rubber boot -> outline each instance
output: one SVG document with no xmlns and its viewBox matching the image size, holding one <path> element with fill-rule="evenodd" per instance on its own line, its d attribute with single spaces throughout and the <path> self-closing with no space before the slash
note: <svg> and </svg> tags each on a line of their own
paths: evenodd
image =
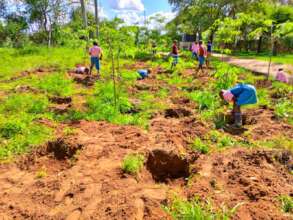
<svg viewBox="0 0 293 220">
<path fill-rule="evenodd" d="M 242 127 L 242 114 L 240 113 L 234 113 L 234 120 L 235 118 L 234 125 L 235 127 L 240 128 Z"/>
</svg>

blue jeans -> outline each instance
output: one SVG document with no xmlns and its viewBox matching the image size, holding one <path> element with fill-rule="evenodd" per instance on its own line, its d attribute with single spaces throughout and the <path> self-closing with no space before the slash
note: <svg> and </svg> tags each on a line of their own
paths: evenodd
<svg viewBox="0 0 293 220">
<path fill-rule="evenodd" d="M 197 60 L 198 58 L 197 53 L 196 52 L 192 52 L 192 58 Z"/>
<path fill-rule="evenodd" d="M 100 68 L 100 61 L 98 57 L 91 57 L 91 66 L 95 66 L 95 67 L 99 72 Z"/>
<path fill-rule="evenodd" d="M 173 59 L 173 63 L 172 61 L 173 65 L 177 65 L 179 60 L 179 56 L 180 55 L 172 54 Z"/>
<path fill-rule="evenodd" d="M 205 61 L 205 57 L 204 56 L 200 56 L 198 57 L 199 65 L 203 66 L 201 65 L 203 65 Z"/>
</svg>

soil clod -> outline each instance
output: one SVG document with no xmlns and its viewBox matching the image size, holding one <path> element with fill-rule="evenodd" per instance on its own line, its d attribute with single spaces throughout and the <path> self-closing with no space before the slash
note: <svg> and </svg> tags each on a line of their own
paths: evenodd
<svg viewBox="0 0 293 220">
<path fill-rule="evenodd" d="M 80 144 L 73 144 L 65 141 L 64 139 L 60 138 L 55 141 L 51 142 L 48 143 L 47 150 L 48 153 L 53 153 L 55 158 L 59 160 L 63 160 L 72 158 L 76 153 L 78 150 L 82 149 L 83 146 Z"/>
<path fill-rule="evenodd" d="M 151 152 L 150 153 L 147 162 L 147 168 L 152 175 L 153 179 L 158 182 L 168 182 L 169 180 L 181 178 L 187 178 L 189 175 L 189 163 L 187 159 L 186 158 L 182 158 L 178 155 L 173 152 L 168 152 L 165 150 L 160 149 L 156 149 Z"/>
<path fill-rule="evenodd" d="M 181 108 L 177 108 L 179 109 L 169 109 L 165 110 L 165 117 L 168 118 L 179 118 L 191 116 L 191 112 L 188 110 Z"/>
<path fill-rule="evenodd" d="M 54 97 L 50 97 L 49 100 L 54 103 L 59 104 L 70 104 L 72 102 L 72 98 L 70 97 L 60 97 L 56 96 Z"/>
</svg>

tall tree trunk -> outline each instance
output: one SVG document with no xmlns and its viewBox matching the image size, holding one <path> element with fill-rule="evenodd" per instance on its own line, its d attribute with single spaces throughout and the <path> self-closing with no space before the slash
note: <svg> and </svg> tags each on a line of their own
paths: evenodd
<svg viewBox="0 0 293 220">
<path fill-rule="evenodd" d="M 273 40 L 272 53 L 273 56 L 277 56 L 277 40 Z"/>
<path fill-rule="evenodd" d="M 209 39 L 211 42 L 212 44 L 214 40 L 214 33 L 215 35 L 214 31 L 211 31 L 211 33 Z"/>
<path fill-rule="evenodd" d="M 95 16 L 96 30 L 96 36 L 98 39 L 99 35 L 99 5 L 98 0 L 94 0 L 95 8 Z"/>
<path fill-rule="evenodd" d="M 263 36 L 260 36 L 258 40 L 257 50 L 257 54 L 259 54 L 261 52 L 262 44 Z"/>
<path fill-rule="evenodd" d="M 88 24 L 87 20 L 87 16 L 86 7 L 85 0 L 80 0 L 81 7 L 83 20 L 84 26 L 84 28 L 87 28 Z"/>
</svg>

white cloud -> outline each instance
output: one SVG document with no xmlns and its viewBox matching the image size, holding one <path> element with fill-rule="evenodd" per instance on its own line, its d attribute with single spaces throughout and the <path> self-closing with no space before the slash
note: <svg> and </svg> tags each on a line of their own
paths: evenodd
<svg viewBox="0 0 293 220">
<path fill-rule="evenodd" d="M 176 14 L 177 13 L 160 11 L 146 17 L 147 26 L 149 29 L 153 29 L 164 30 L 164 26 L 173 19 L 175 18 Z M 142 15 L 136 12 L 132 11 L 121 11 L 117 13 L 117 17 L 121 18 L 126 24 L 127 25 L 135 25 L 144 26 L 145 24 L 145 20 L 144 15 Z"/>
<path fill-rule="evenodd" d="M 141 0 L 109 0 L 110 4 L 110 7 L 111 5 L 112 9 L 119 10 L 138 11 L 144 11 L 144 6 Z"/>
<path fill-rule="evenodd" d="M 99 9 L 99 19 L 103 20 L 104 19 L 108 18 L 108 16 L 104 8 L 100 6 Z M 93 14 L 95 13 L 95 9 L 93 4 L 91 4 L 87 6 L 87 10 Z"/>
</svg>

